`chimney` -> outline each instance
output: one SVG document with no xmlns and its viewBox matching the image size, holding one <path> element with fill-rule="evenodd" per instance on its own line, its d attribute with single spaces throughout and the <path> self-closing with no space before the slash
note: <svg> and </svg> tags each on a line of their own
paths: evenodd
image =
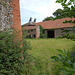
<svg viewBox="0 0 75 75">
<path fill-rule="evenodd" d="M 36 17 L 34 20 L 34 24 L 36 21 Z"/>
<path fill-rule="evenodd" d="M 30 17 L 29 22 L 31 25 L 32 23 L 32 17 Z"/>
</svg>

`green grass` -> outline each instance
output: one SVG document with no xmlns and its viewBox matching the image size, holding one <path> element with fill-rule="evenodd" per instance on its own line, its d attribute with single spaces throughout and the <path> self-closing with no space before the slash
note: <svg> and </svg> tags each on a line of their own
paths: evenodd
<svg viewBox="0 0 75 75">
<path fill-rule="evenodd" d="M 35 73 L 29 74 L 27 75 L 58 75 L 57 72 L 56 68 L 57 70 L 56 64 L 58 63 L 52 63 L 52 59 L 51 61 L 50 57 L 58 54 L 59 53 L 55 50 L 58 49 L 63 49 L 70 50 L 70 51 L 74 50 L 74 48 L 75 42 L 71 40 L 63 39 L 26 39 L 31 42 L 32 49 L 27 52 L 35 59 L 31 59 L 36 62 L 31 62 L 31 65 L 34 65 L 31 67 L 36 67 L 34 69 L 32 68 L 34 70 L 30 71 Z M 54 65 L 54 69 L 53 67 Z M 34 63 L 36 64 L 33 64 Z"/>
</svg>

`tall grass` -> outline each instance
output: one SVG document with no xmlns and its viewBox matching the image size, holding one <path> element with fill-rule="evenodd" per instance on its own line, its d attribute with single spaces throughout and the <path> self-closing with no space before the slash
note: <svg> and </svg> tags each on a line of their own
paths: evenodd
<svg viewBox="0 0 75 75">
<path fill-rule="evenodd" d="M 56 49 L 62 49 L 71 50 L 69 51 L 73 50 L 75 42 L 71 40 L 63 39 L 26 39 L 31 42 L 32 50 L 29 50 L 28 53 L 29 53 L 28 62 L 29 63 L 25 64 L 25 68 L 26 66 L 28 70 L 23 71 L 26 73 L 26 72 L 28 73 L 24 75 L 58 75 L 59 70 L 57 70 L 57 66 L 63 65 L 60 63 L 52 63 L 52 60 L 49 58 L 52 56 L 57 55 L 57 53 Z M 54 69 L 53 67 L 54 65 Z"/>
</svg>

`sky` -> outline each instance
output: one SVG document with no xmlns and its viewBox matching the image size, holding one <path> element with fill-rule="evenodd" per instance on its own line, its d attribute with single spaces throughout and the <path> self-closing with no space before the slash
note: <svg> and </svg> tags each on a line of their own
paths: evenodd
<svg viewBox="0 0 75 75">
<path fill-rule="evenodd" d="M 32 17 L 32 21 L 34 21 L 35 17 L 37 19 L 36 22 L 40 22 L 45 18 L 50 16 L 54 16 L 52 15 L 54 11 L 55 12 L 57 9 L 61 8 L 62 10 L 62 8 L 61 4 L 57 3 L 54 2 L 57 0 L 20 0 L 20 7 L 21 21 L 21 25 L 25 24 L 25 23 L 29 22 L 30 17 Z"/>
</svg>

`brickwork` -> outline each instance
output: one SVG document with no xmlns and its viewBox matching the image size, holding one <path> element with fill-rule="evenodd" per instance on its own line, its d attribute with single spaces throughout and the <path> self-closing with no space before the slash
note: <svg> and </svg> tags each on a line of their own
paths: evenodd
<svg viewBox="0 0 75 75">
<path fill-rule="evenodd" d="M 55 38 L 61 36 L 61 32 L 62 34 L 61 29 L 58 29 L 54 30 L 55 32 L 54 36 L 55 34 Z"/>
<path fill-rule="evenodd" d="M 40 26 L 38 25 L 36 29 L 36 38 L 40 38 Z"/>
<path fill-rule="evenodd" d="M 18 32 L 18 37 L 22 36 L 21 24 L 20 15 L 20 9 L 19 0 L 12 0 L 11 7 L 13 8 L 12 15 L 13 13 L 13 18 L 12 19 L 14 23 L 12 27 L 12 29 L 13 27 L 15 31 Z"/>
</svg>

